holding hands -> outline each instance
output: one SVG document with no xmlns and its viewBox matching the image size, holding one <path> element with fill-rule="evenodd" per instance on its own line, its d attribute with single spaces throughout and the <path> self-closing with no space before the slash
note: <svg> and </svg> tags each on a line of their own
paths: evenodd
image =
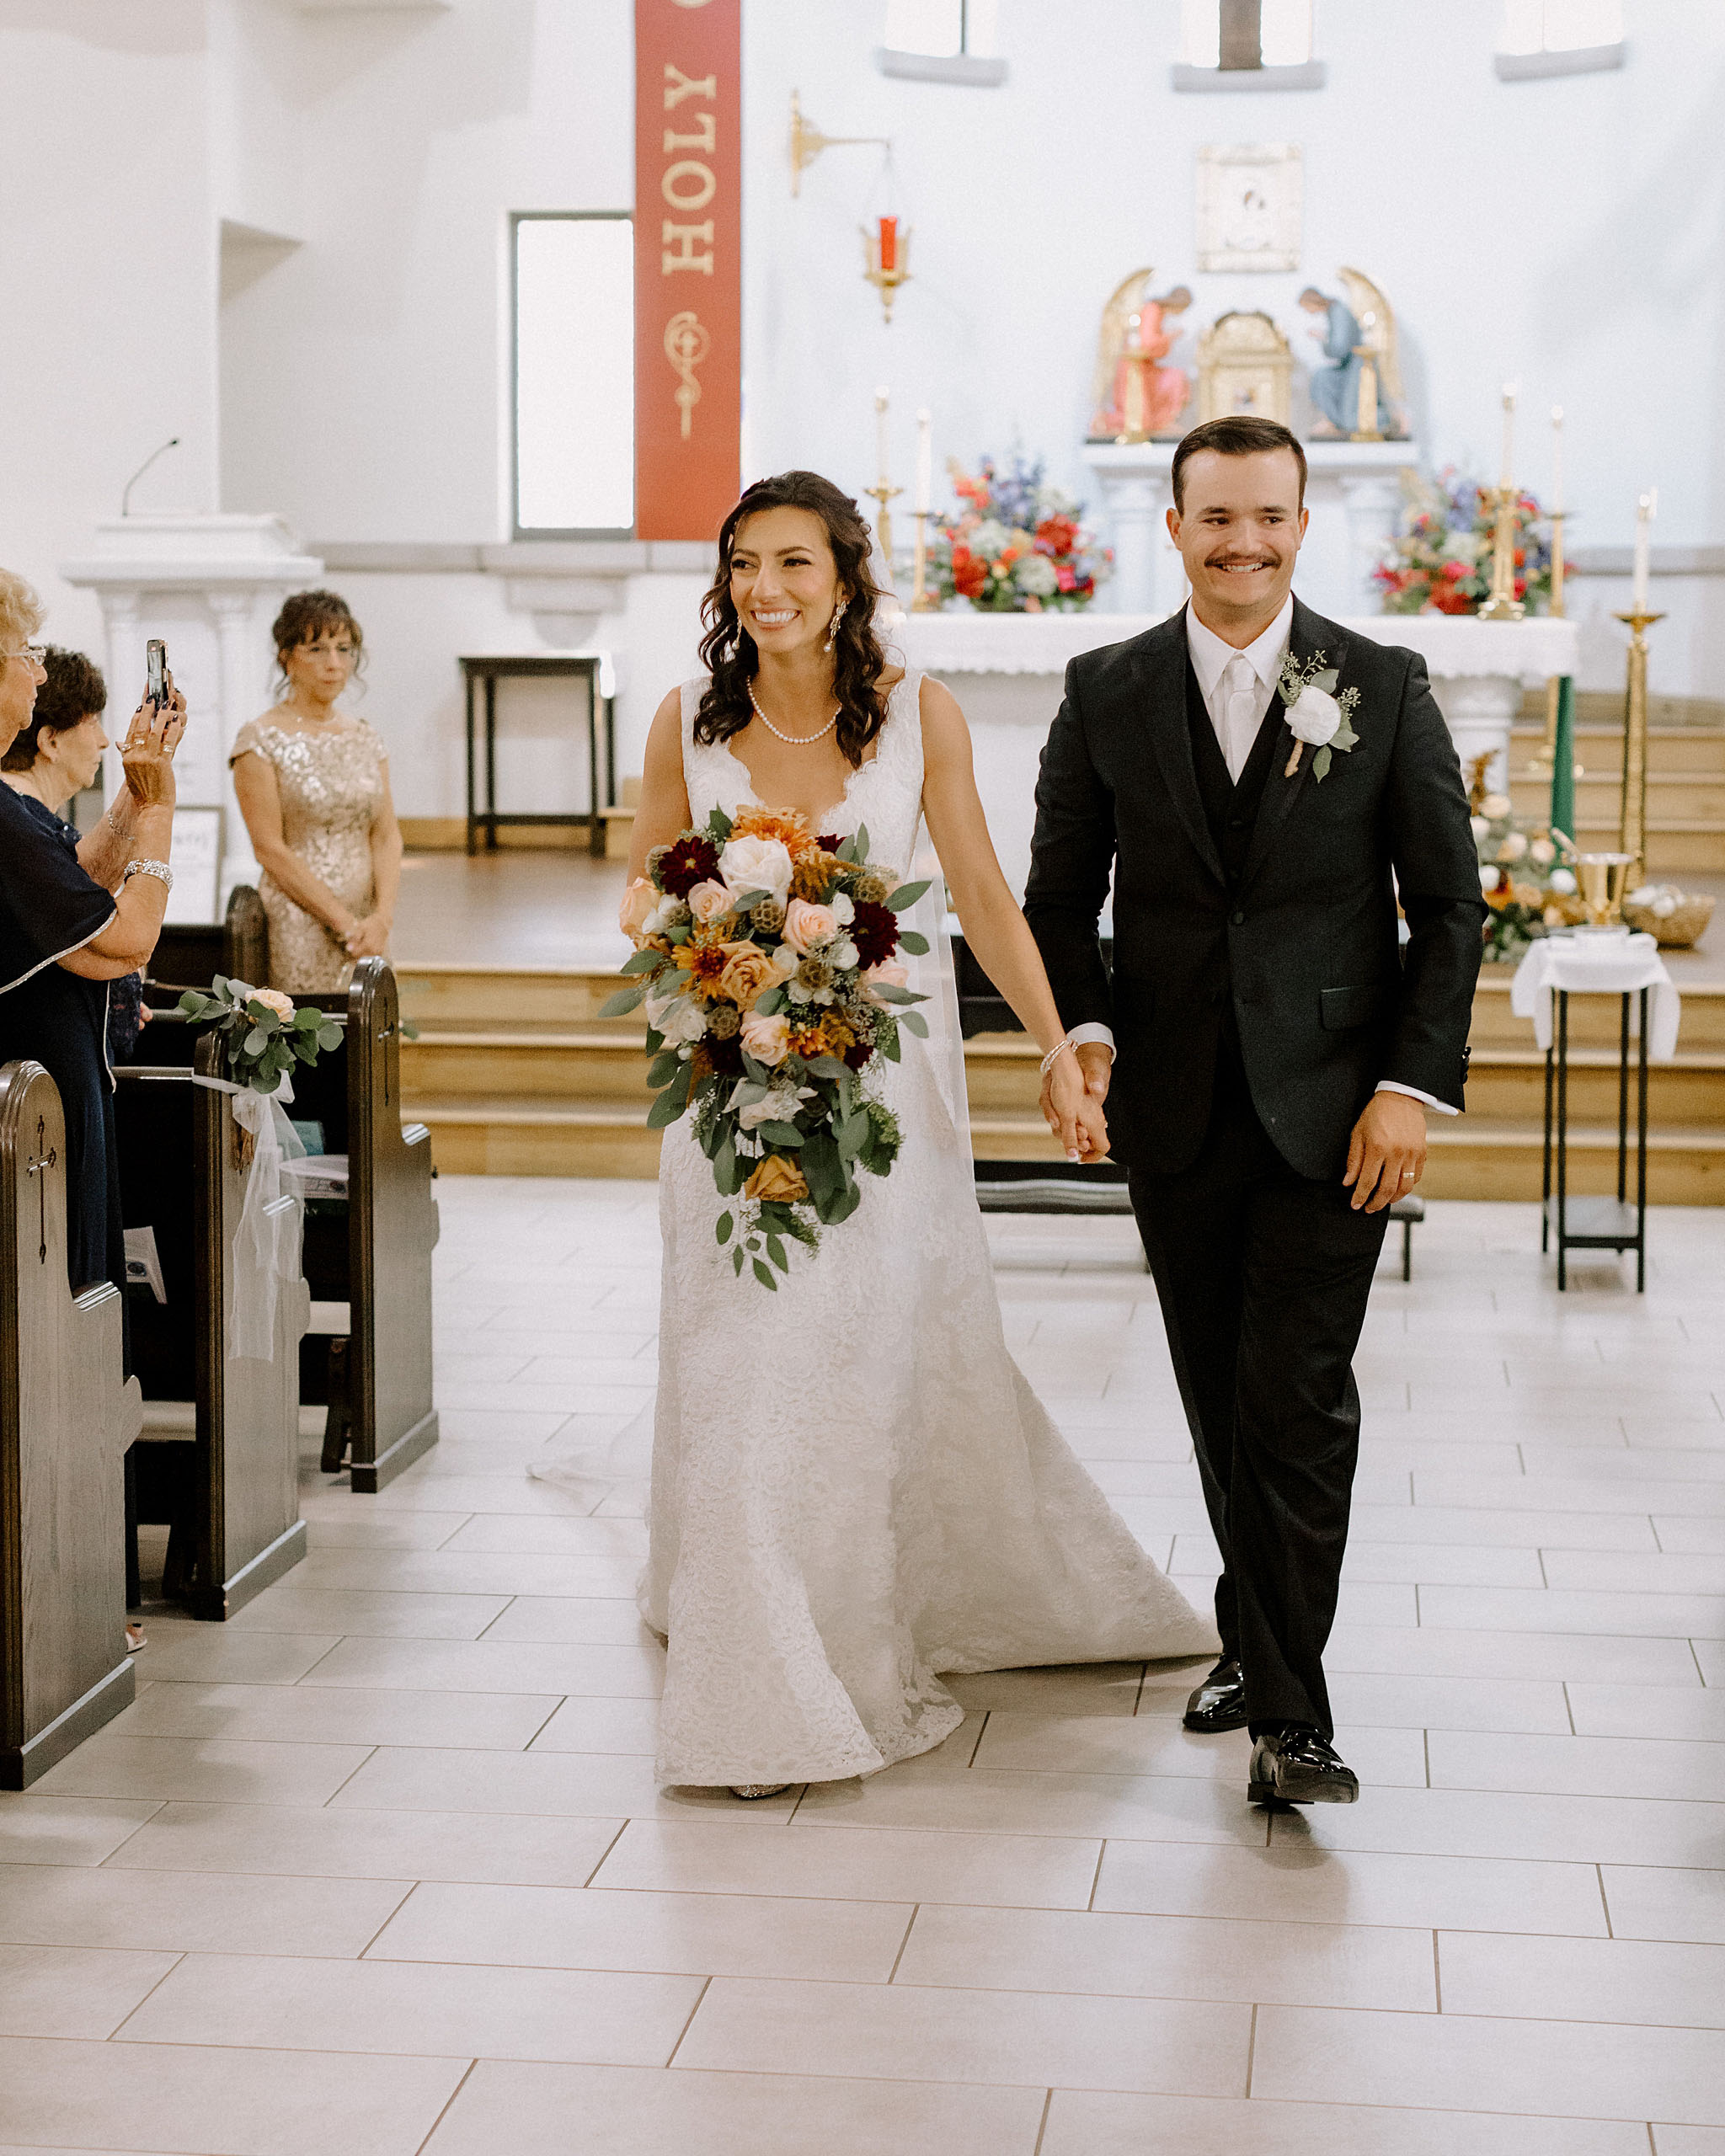
<svg viewBox="0 0 1725 2156">
<path fill-rule="evenodd" d="M 1092 1043 L 1076 1049 L 1061 1049 L 1044 1073 L 1040 1106 L 1050 1129 L 1060 1139 L 1069 1161 L 1094 1165 L 1107 1158 L 1109 1144 L 1103 1103 L 1107 1093 L 1110 1059 L 1107 1050 Z"/>
</svg>

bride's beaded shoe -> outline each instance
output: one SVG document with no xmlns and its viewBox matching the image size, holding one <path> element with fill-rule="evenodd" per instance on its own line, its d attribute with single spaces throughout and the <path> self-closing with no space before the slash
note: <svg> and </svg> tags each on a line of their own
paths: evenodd
<svg viewBox="0 0 1725 2156">
<path fill-rule="evenodd" d="M 782 1793 L 790 1787 L 789 1784 L 774 1785 L 732 1785 L 731 1795 L 743 1800 L 751 1801 L 769 1797 Z"/>
</svg>

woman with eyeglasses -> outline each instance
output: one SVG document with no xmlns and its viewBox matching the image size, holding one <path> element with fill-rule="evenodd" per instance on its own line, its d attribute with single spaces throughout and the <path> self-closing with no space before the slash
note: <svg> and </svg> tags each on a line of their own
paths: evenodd
<svg viewBox="0 0 1725 2156">
<path fill-rule="evenodd" d="M 74 1290 L 105 1278 L 124 1289 L 125 1266 L 105 1033 L 109 983 L 142 967 L 154 950 L 173 876 L 168 863 L 175 795 L 173 755 L 184 727 L 184 702 L 176 691 L 162 709 L 147 699 L 134 713 L 122 745 L 126 787 L 93 830 L 81 838 L 51 808 L 32 772 L 5 769 L 0 789 L 0 1063 L 28 1057 L 46 1067 L 59 1090 L 67 1126 L 67 1278 Z M 38 596 L 22 578 L 0 568 L 0 760 L 31 724 L 38 689 L 47 679 L 44 649 L 31 643 L 44 618 Z"/>
</svg>

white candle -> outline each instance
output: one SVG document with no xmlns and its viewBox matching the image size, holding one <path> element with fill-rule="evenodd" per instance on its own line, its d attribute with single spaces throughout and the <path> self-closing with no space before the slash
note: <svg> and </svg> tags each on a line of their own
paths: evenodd
<svg viewBox="0 0 1725 2156">
<path fill-rule="evenodd" d="M 1650 538 L 1651 526 L 1657 511 L 1657 489 L 1650 489 L 1638 498 L 1634 557 L 1632 611 L 1642 615 L 1649 611 Z"/>
<path fill-rule="evenodd" d="M 1564 514 L 1563 444 L 1563 414 L 1562 406 L 1553 406 L 1551 412 L 1553 435 L 1552 462 L 1552 494 L 1550 508 L 1550 515 L 1556 517 Z"/>
<path fill-rule="evenodd" d="M 1513 440 L 1514 408 L 1518 387 L 1514 382 L 1504 383 L 1502 395 L 1503 419 L 1501 486 L 1506 490 L 1513 487 Z"/>
<path fill-rule="evenodd" d="M 928 512 L 932 507 L 932 421 L 930 411 L 926 408 L 918 410 L 915 508 L 919 514 Z"/>
<path fill-rule="evenodd" d="M 877 456 L 879 472 L 879 484 L 884 491 L 889 485 L 889 391 L 884 385 L 878 388 L 875 396 L 875 407 L 877 420 Z"/>
</svg>

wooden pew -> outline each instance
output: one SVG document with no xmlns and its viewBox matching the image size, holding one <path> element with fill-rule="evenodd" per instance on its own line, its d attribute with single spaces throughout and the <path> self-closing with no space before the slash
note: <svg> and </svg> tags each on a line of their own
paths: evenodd
<svg viewBox="0 0 1725 2156">
<path fill-rule="evenodd" d="M 207 990 L 213 977 L 218 974 L 256 985 L 264 985 L 268 973 L 268 921 L 258 892 L 249 885 L 237 885 L 230 895 L 223 923 L 209 925 L 165 925 L 162 930 L 147 971 L 147 987 L 157 991 L 152 1001 L 173 1003 L 180 990 L 189 986 Z M 171 985 L 173 994 L 163 994 Z"/>
<path fill-rule="evenodd" d="M 294 1074 L 296 1121 L 321 1123 L 325 1154 L 346 1156 L 349 1175 L 347 1206 L 308 1212 L 305 1271 L 314 1302 L 345 1307 L 331 1312 L 330 1406 L 323 1460 L 324 1472 L 338 1473 L 348 1453 L 353 1491 L 374 1494 L 438 1441 L 432 1385 L 432 1256 L 440 1232 L 428 1129 L 419 1123 L 403 1125 L 400 1107 L 400 1020 L 396 979 L 386 960 L 360 960 L 347 993 L 296 998 L 345 1018 L 342 1046 Z"/>
<path fill-rule="evenodd" d="M 74 1296 L 67 1288 L 65 1134 L 58 1089 L 39 1064 L 20 1060 L 0 1068 L 0 1789 L 22 1790 L 133 1700 L 136 1675 L 125 1648 L 126 1602 L 123 1544 L 123 1458 L 142 1422 L 139 1386 L 121 1375 L 122 1304 L 119 1289 L 104 1281 Z"/>
<path fill-rule="evenodd" d="M 216 1038 L 195 1038 L 193 1066 L 126 1065 L 116 1070 L 116 1113 L 123 1215 L 127 1229 L 151 1228 L 167 1300 L 135 1282 L 129 1289 L 133 1363 L 145 1399 L 143 1439 L 134 1455 L 138 1517 L 172 1525 L 163 1591 L 201 1620 L 222 1620 L 303 1557 L 307 1534 L 298 1512 L 299 1346 L 309 1317 L 309 1298 L 302 1278 L 278 1283 L 273 1359 L 237 1358 L 227 1352 L 227 1317 L 234 1290 L 232 1247 L 248 1179 L 238 1158 L 231 1096 L 193 1081 L 223 1075 Z"/>
<path fill-rule="evenodd" d="M 326 1011 L 344 1022 L 343 1043 L 310 1067 L 295 1066 L 292 1119 L 322 1128 L 322 1152 L 346 1157 L 350 1175 L 345 1203 L 313 1203 L 307 1210 L 304 1267 L 313 1309 L 301 1358 L 301 1401 L 328 1406 L 323 1465 L 334 1475 L 349 1460 L 353 1491 L 374 1494 L 438 1441 L 431 1374 L 431 1257 L 439 1234 L 429 1133 L 422 1123 L 402 1124 L 400 1105 L 398 1000 L 395 979 L 386 960 L 361 960 L 348 991 L 294 998 Z M 159 1014 L 143 1035 L 153 1062 L 190 1055 L 193 1031 Z M 149 999 L 160 1014 L 177 999 L 179 984 L 152 983 Z M 209 974 L 188 985 L 208 990 Z"/>
</svg>

